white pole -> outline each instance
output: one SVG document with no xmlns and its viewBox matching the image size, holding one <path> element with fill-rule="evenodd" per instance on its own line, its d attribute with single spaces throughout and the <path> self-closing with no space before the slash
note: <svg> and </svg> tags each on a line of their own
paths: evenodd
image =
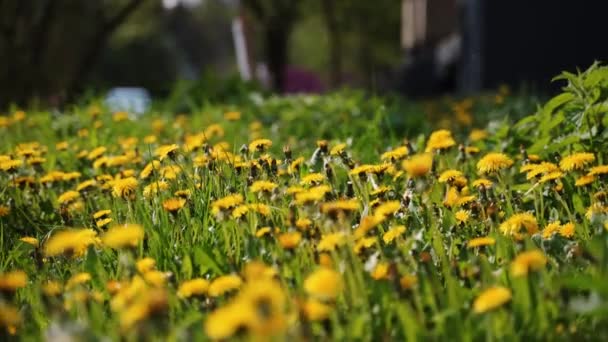
<svg viewBox="0 0 608 342">
<path fill-rule="evenodd" d="M 232 24 L 232 31 L 235 49 L 237 63 L 238 69 L 242 79 L 247 80 L 251 80 L 251 71 L 248 59 L 246 43 L 242 20 L 240 16 L 238 16 L 233 19 Z"/>
</svg>

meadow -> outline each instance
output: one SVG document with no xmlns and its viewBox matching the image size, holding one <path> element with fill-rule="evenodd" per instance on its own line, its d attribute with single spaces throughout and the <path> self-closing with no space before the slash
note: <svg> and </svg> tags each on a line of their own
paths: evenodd
<svg viewBox="0 0 608 342">
<path fill-rule="evenodd" d="M 128 112 L 111 112 L 94 98 L 61 110 L 14 110 L 0 118 L 0 340 L 288 340 L 608 340 L 608 165 L 604 165 L 607 145 L 608 68 L 597 64 L 583 72 L 562 74 L 555 79 L 564 90 L 547 101 L 536 102 L 503 89 L 495 93 L 417 104 L 347 93 L 318 96 L 251 96 L 232 103 L 191 102 L 186 115 L 159 105 L 138 118 Z"/>
</svg>

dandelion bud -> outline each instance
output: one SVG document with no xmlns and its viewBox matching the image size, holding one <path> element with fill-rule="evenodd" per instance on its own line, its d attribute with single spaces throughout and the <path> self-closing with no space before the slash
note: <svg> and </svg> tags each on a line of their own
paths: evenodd
<svg viewBox="0 0 608 342">
<path fill-rule="evenodd" d="M 243 155 L 247 155 L 249 151 L 249 149 L 247 145 L 248 144 L 244 144 L 240 147 L 239 152 Z"/>
<path fill-rule="evenodd" d="M 318 148 L 323 155 L 327 154 L 328 152 L 328 141 L 326 140 L 320 140 L 316 142 L 318 143 L 317 144 Z"/>
<path fill-rule="evenodd" d="M 292 152 L 289 145 L 285 145 L 283 148 L 283 152 L 286 160 L 291 161 L 292 157 Z"/>
</svg>

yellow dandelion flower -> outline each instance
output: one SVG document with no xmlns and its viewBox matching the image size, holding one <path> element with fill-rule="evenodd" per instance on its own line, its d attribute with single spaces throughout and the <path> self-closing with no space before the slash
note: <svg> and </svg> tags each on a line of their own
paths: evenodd
<svg viewBox="0 0 608 342">
<path fill-rule="evenodd" d="M 320 208 L 321 212 L 330 216 L 336 216 L 340 214 L 357 211 L 360 205 L 358 199 L 351 199 L 347 200 L 342 200 L 331 202 L 323 203 Z"/>
<path fill-rule="evenodd" d="M 608 207 L 604 206 L 600 202 L 596 202 L 591 205 L 586 212 L 585 215 L 586 218 L 591 221 L 595 221 L 595 219 L 604 215 L 608 214 Z"/>
<path fill-rule="evenodd" d="M 96 181 L 93 179 L 89 179 L 91 180 L 87 180 L 78 184 L 76 190 L 79 192 L 86 192 L 91 190 L 96 187 Z"/>
<path fill-rule="evenodd" d="M 278 238 L 279 243 L 283 249 L 293 249 L 297 247 L 302 239 L 302 236 L 300 232 L 294 231 L 292 232 L 287 232 L 279 235 Z"/>
<path fill-rule="evenodd" d="M 289 165 L 288 172 L 290 174 L 292 174 L 300 169 L 300 167 L 304 162 L 305 161 L 304 157 L 298 157 Z"/>
<path fill-rule="evenodd" d="M 46 159 L 41 157 L 31 157 L 27 159 L 27 164 L 33 166 L 37 166 L 42 165 L 45 161 L 46 163 Z"/>
<path fill-rule="evenodd" d="M 60 295 L 63 291 L 63 287 L 59 282 L 51 280 L 45 282 L 45 283 L 41 285 L 41 290 L 43 294 L 49 297 L 52 297 Z"/>
<path fill-rule="evenodd" d="M 471 155 L 479 153 L 481 151 L 478 147 L 472 146 L 469 146 L 465 147 L 465 153 Z"/>
<path fill-rule="evenodd" d="M 155 259 L 148 257 L 144 257 L 146 258 L 140 259 L 136 262 L 136 268 L 140 274 L 144 274 L 148 272 L 153 270 L 156 266 L 156 262 Z"/>
<path fill-rule="evenodd" d="M 86 155 L 88 160 L 93 160 L 97 159 L 103 155 L 107 150 L 107 148 L 103 146 L 101 146 L 94 149 Z"/>
<path fill-rule="evenodd" d="M 406 227 L 402 225 L 401 225 L 390 228 L 386 233 L 383 234 L 383 240 L 385 244 L 389 244 L 393 242 L 396 239 L 405 233 L 406 229 Z"/>
<path fill-rule="evenodd" d="M 484 188 L 488 188 L 492 187 L 493 183 L 493 182 L 489 180 L 484 178 L 480 178 L 472 182 L 472 186 L 476 188 L 479 188 L 483 186 Z"/>
<path fill-rule="evenodd" d="M 144 237 L 144 231 L 143 227 L 137 224 L 126 224 L 110 227 L 107 232 L 103 235 L 102 240 L 103 244 L 109 248 L 118 249 L 137 246 Z"/>
<path fill-rule="evenodd" d="M 0 301 L 0 327 L 4 327 L 9 335 L 15 335 L 17 327 L 21 326 L 22 320 L 21 314 L 18 308 Z M 7 337 L 10 341 L 12 338 Z"/>
<path fill-rule="evenodd" d="M 261 181 L 256 181 L 250 186 L 249 190 L 254 193 L 263 192 L 271 193 L 278 185 L 275 183 L 270 181 L 266 181 L 260 180 Z"/>
<path fill-rule="evenodd" d="M 122 332 L 130 329 L 139 322 L 143 321 L 152 315 L 157 314 L 166 310 L 168 303 L 167 294 L 166 290 L 159 288 L 153 288 L 151 289 L 147 289 L 141 292 L 130 305 L 120 312 L 120 325 Z"/>
<path fill-rule="evenodd" d="M 255 150 L 262 152 L 271 147 L 272 145 L 272 141 L 268 139 L 256 139 L 249 144 L 249 150 L 252 151 L 257 151 Z"/>
<path fill-rule="evenodd" d="M 332 307 L 318 300 L 314 299 L 309 299 L 301 304 L 301 311 L 308 321 L 323 321 L 327 319 L 332 311 Z"/>
<path fill-rule="evenodd" d="M 177 296 L 180 298 L 188 298 L 194 296 L 201 296 L 206 294 L 210 284 L 208 280 L 201 278 L 197 278 L 195 279 L 189 280 L 181 283 L 177 291 Z"/>
<path fill-rule="evenodd" d="M 363 236 L 368 232 L 386 220 L 386 216 L 380 215 L 369 215 L 362 218 L 360 223 L 354 233 L 355 238 L 359 238 Z"/>
<path fill-rule="evenodd" d="M 449 148 L 457 144 L 456 143 L 452 136 L 452 133 L 447 130 L 443 129 L 436 131 L 432 132 L 427 142 L 425 152 L 431 152 L 434 150 L 440 150 Z"/>
<path fill-rule="evenodd" d="M 218 297 L 223 295 L 231 291 L 236 290 L 242 286 L 242 279 L 238 275 L 232 274 L 230 275 L 225 275 L 214 279 L 210 284 L 208 288 L 208 292 L 209 296 L 214 297 Z"/>
<path fill-rule="evenodd" d="M 261 261 L 255 260 L 247 263 L 242 271 L 243 276 L 246 280 L 246 281 L 250 282 L 258 280 L 271 279 L 278 275 L 278 271 L 274 267 L 268 266 Z"/>
<path fill-rule="evenodd" d="M 559 234 L 563 237 L 567 238 L 571 238 L 574 236 L 575 230 L 575 224 L 571 222 L 569 222 L 560 226 L 559 230 Z"/>
<path fill-rule="evenodd" d="M 24 271 L 20 270 L 11 271 L 6 273 L 0 274 L 0 293 L 14 292 L 18 289 L 23 288 L 27 285 L 27 281 L 28 279 L 27 275 Z"/>
<path fill-rule="evenodd" d="M 486 139 L 489 135 L 487 131 L 482 129 L 474 129 L 470 132 L 469 137 L 469 139 L 473 142 L 480 141 Z"/>
<path fill-rule="evenodd" d="M 114 221 L 111 217 L 108 217 L 95 221 L 95 226 L 97 226 L 97 228 L 102 228 L 106 226 Z"/>
<path fill-rule="evenodd" d="M 164 210 L 171 213 L 174 213 L 183 208 L 186 203 L 186 199 L 180 198 L 171 198 L 164 200 L 162 204 Z"/>
<path fill-rule="evenodd" d="M 477 237 L 479 238 L 474 238 L 468 241 L 467 246 L 467 248 L 474 248 L 493 245 L 497 242 L 494 238 L 490 237 Z"/>
<path fill-rule="evenodd" d="M 382 196 L 387 193 L 391 191 L 394 191 L 394 188 L 390 186 L 381 186 L 371 192 L 370 193 L 371 196 Z"/>
<path fill-rule="evenodd" d="M 210 313 L 204 324 L 204 329 L 207 336 L 213 340 L 225 340 L 230 338 L 240 330 L 246 327 L 247 323 L 256 317 L 256 313 L 251 306 L 234 305 L 228 304 L 217 309 Z"/>
<path fill-rule="evenodd" d="M 363 175 L 367 173 L 371 173 L 371 171 L 373 167 L 373 165 L 369 164 L 363 164 L 365 165 L 360 165 L 354 168 L 350 171 L 349 172 L 350 175 L 357 176 Z"/>
<path fill-rule="evenodd" d="M 380 280 L 387 279 L 389 278 L 390 264 L 386 262 L 379 262 L 374 268 L 371 273 L 371 277 L 375 280 Z"/>
<path fill-rule="evenodd" d="M 589 172 L 588 175 L 592 176 L 599 175 L 607 174 L 608 172 L 608 165 L 600 165 L 598 166 L 592 167 Z"/>
<path fill-rule="evenodd" d="M 331 269 L 325 267 L 321 267 L 311 274 L 307 276 L 304 282 L 304 289 L 309 295 L 320 300 L 334 300 L 341 292 L 343 288 L 342 276 L 337 272 Z"/>
<path fill-rule="evenodd" d="M 22 160 L 6 160 L 4 161 L 0 161 L 0 170 L 7 172 L 14 172 L 20 167 L 24 164 Z"/>
<path fill-rule="evenodd" d="M 309 189 L 305 191 L 295 194 L 295 200 L 296 204 L 300 205 L 307 204 L 315 202 L 322 200 L 325 196 L 331 189 L 328 185 L 321 185 Z"/>
<path fill-rule="evenodd" d="M 232 210 L 231 217 L 236 220 L 241 218 L 249 212 L 250 208 L 248 205 L 239 205 Z"/>
<path fill-rule="evenodd" d="M 401 146 L 389 151 L 385 152 L 381 155 L 380 159 L 383 161 L 395 161 L 400 160 L 404 158 L 408 155 L 409 151 L 407 147 L 405 146 Z"/>
<path fill-rule="evenodd" d="M 124 111 L 119 111 L 114 113 L 113 112 L 112 118 L 114 122 L 121 122 L 125 121 L 129 119 L 129 113 Z"/>
<path fill-rule="evenodd" d="M 0 217 L 4 217 L 9 215 L 11 210 L 10 211 L 10 207 L 2 205 L 0 205 Z"/>
<path fill-rule="evenodd" d="M 458 197 L 457 202 L 456 200 L 456 205 L 461 207 L 466 205 L 476 200 L 476 196 L 472 195 L 468 195 L 470 196 L 464 196 Z"/>
<path fill-rule="evenodd" d="M 581 170 L 588 164 L 594 161 L 595 157 L 593 153 L 575 153 L 565 157 L 560 161 L 559 166 L 563 171 Z"/>
<path fill-rule="evenodd" d="M 488 153 L 482 158 L 478 161 L 477 166 L 478 171 L 485 174 L 499 171 L 503 169 L 509 168 L 513 164 L 513 160 L 509 158 L 509 157 L 502 153 Z"/>
<path fill-rule="evenodd" d="M 152 197 L 158 193 L 159 192 L 169 189 L 169 184 L 165 181 L 156 181 L 144 187 L 143 192 L 144 197 L 148 199 Z"/>
<path fill-rule="evenodd" d="M 119 179 L 112 181 L 112 193 L 114 197 L 133 198 L 138 185 L 137 179 L 133 177 L 126 177 L 128 178 Z"/>
<path fill-rule="evenodd" d="M 96 232 L 91 229 L 77 229 L 73 230 L 66 230 L 55 233 L 48 239 L 44 245 L 43 251 L 45 256 L 50 257 L 60 255 L 78 257 L 84 254 L 89 246 L 97 243 L 98 241 Z"/>
<path fill-rule="evenodd" d="M 515 277 L 525 276 L 530 272 L 539 270 L 544 267 L 547 262 L 547 258 L 541 251 L 537 250 L 533 250 L 519 253 L 511 264 L 511 274 Z"/>
<path fill-rule="evenodd" d="M 463 175 L 462 171 L 450 169 L 452 170 L 447 170 L 441 173 L 441 174 L 437 180 L 441 183 L 452 182 L 458 178 L 463 176 Z"/>
<path fill-rule="evenodd" d="M 400 287 L 404 290 L 408 290 L 413 288 L 418 282 L 418 278 L 414 275 L 408 274 L 402 276 L 399 280 Z"/>
<path fill-rule="evenodd" d="M 541 234 L 544 239 L 548 239 L 552 237 L 554 234 L 558 234 L 560 229 L 561 225 L 559 221 L 548 223 L 542 231 Z"/>
<path fill-rule="evenodd" d="M 81 173 L 79 172 L 68 172 L 70 173 L 65 173 L 63 174 L 61 179 L 65 181 L 69 181 L 77 179 L 81 177 Z"/>
<path fill-rule="evenodd" d="M 80 193 L 77 191 L 70 190 L 61 194 L 57 199 L 58 203 L 64 205 L 66 205 L 70 203 L 79 198 L 80 198 Z"/>
<path fill-rule="evenodd" d="M 300 182 L 301 185 L 311 185 L 318 184 L 324 181 L 325 180 L 325 176 L 323 174 L 319 173 L 312 173 L 303 177 Z"/>
<path fill-rule="evenodd" d="M 563 172 L 559 171 L 553 171 L 555 172 L 548 173 L 544 175 L 540 178 L 539 183 L 544 183 L 550 181 L 559 179 L 563 177 Z"/>
<path fill-rule="evenodd" d="M 236 121 L 240 120 L 241 116 L 241 112 L 237 111 L 228 111 L 224 113 L 224 119 L 228 121 Z"/>
<path fill-rule="evenodd" d="M 473 311 L 478 314 L 484 313 L 493 310 L 502 306 L 511 300 L 512 296 L 511 290 L 505 287 L 500 286 L 496 286 L 487 289 L 478 296 L 473 303 Z"/>
<path fill-rule="evenodd" d="M 0 128 L 6 128 L 10 126 L 12 122 L 11 118 L 9 117 L 4 116 L 0 116 Z"/>
<path fill-rule="evenodd" d="M 31 237 L 27 236 L 29 237 L 23 237 L 19 239 L 21 241 L 34 247 L 38 247 L 39 246 L 39 242 L 38 239 L 34 238 L 35 237 Z"/>
<path fill-rule="evenodd" d="M 221 211 L 230 209 L 235 207 L 243 203 L 243 196 L 240 194 L 233 194 L 222 198 L 215 201 L 211 204 L 213 214 L 218 215 Z"/>
<path fill-rule="evenodd" d="M 377 239 L 376 237 L 368 237 L 366 238 L 362 238 L 356 241 L 353 247 L 353 251 L 357 254 L 359 254 L 365 250 L 369 249 L 375 245 L 376 245 Z"/>
<path fill-rule="evenodd" d="M 164 145 L 160 146 L 155 149 L 154 154 L 161 161 L 168 157 L 171 158 L 175 157 L 176 154 L 180 147 L 176 144 L 170 144 L 168 145 Z"/>
<path fill-rule="evenodd" d="M 330 151 L 330 155 L 335 156 L 341 155 L 344 153 L 347 146 L 347 144 L 343 143 L 342 143 L 335 145 Z"/>
<path fill-rule="evenodd" d="M 323 235 L 317 246 L 317 251 L 322 252 L 328 252 L 332 251 L 336 249 L 336 247 L 340 246 L 346 243 L 346 235 L 341 232 L 336 232 L 324 235 Z"/>
<path fill-rule="evenodd" d="M 443 203 L 446 207 L 452 207 L 458 204 L 459 196 L 458 190 L 453 187 L 451 187 L 446 191 Z"/>
<path fill-rule="evenodd" d="M 401 203 L 398 201 L 389 201 L 382 203 L 376 207 L 373 214 L 382 217 L 387 217 L 392 215 L 396 213 L 401 207 Z"/>
<path fill-rule="evenodd" d="M 79 285 L 81 285 L 89 282 L 92 278 L 90 274 L 86 272 L 82 272 L 76 274 L 70 278 L 68 280 L 65 287 L 67 291 Z"/>
<path fill-rule="evenodd" d="M 157 160 L 153 160 L 147 164 L 142 170 L 140 173 L 139 177 L 142 179 L 146 179 L 147 178 L 151 175 L 154 170 L 159 171 L 161 167 L 161 162 Z"/>
<path fill-rule="evenodd" d="M 513 236 L 518 239 L 523 237 L 522 233 L 522 229 L 525 230 L 524 234 L 532 235 L 538 231 L 538 224 L 536 218 L 532 214 L 528 213 L 520 213 L 513 215 L 499 226 L 500 231 L 505 235 Z"/>
<path fill-rule="evenodd" d="M 258 238 L 260 238 L 267 235 L 271 233 L 272 230 L 271 227 L 262 227 L 257 230 L 256 229 L 255 236 Z"/>
<path fill-rule="evenodd" d="M 575 180 L 575 186 L 580 187 L 588 185 L 594 182 L 596 178 L 595 175 L 584 175 Z"/>
<path fill-rule="evenodd" d="M 250 204 L 249 207 L 250 210 L 259 214 L 263 216 L 269 216 L 271 213 L 271 209 L 268 205 L 260 203 L 256 203 L 254 204 Z"/>
<path fill-rule="evenodd" d="M 467 222 L 469 220 L 471 213 L 469 210 L 460 210 L 455 213 L 455 217 L 457 221 L 459 224 L 463 224 Z"/>
<path fill-rule="evenodd" d="M 300 219 L 296 220 L 295 225 L 297 228 L 303 231 L 309 230 L 312 226 L 313 225 L 313 221 L 308 218 L 298 218 Z"/>
<path fill-rule="evenodd" d="M 425 175 L 430 171 L 432 167 L 433 161 L 432 154 L 428 153 L 412 155 L 409 159 L 404 160 L 402 164 L 402 168 L 407 172 L 410 177 L 421 177 Z"/>
<path fill-rule="evenodd" d="M 171 272 L 164 272 L 156 270 L 152 270 L 147 272 L 143 273 L 143 278 L 147 284 L 148 284 L 154 287 L 163 287 L 166 285 L 167 281 L 171 275 Z"/>
<path fill-rule="evenodd" d="M 561 172 L 558 166 L 552 163 L 548 162 L 543 162 L 538 164 L 530 164 L 522 166 L 523 167 L 519 170 L 522 172 L 527 172 L 526 178 L 529 180 L 539 176 L 550 174 L 556 172 Z M 522 170 L 527 170 L 523 171 Z"/>
<path fill-rule="evenodd" d="M 110 214 L 111 216 L 112 211 L 108 209 L 104 209 L 106 210 L 100 210 L 96 212 L 93 214 L 93 218 L 96 220 L 104 218 L 109 216 Z"/>
<path fill-rule="evenodd" d="M 148 135 L 144 137 L 143 140 L 144 143 L 149 145 L 152 144 L 156 143 L 157 139 L 158 140 L 156 136 L 154 135 Z"/>
</svg>

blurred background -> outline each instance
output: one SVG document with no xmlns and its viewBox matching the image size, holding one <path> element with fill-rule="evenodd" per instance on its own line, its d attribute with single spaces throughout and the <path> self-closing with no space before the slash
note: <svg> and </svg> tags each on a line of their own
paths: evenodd
<svg viewBox="0 0 608 342">
<path fill-rule="evenodd" d="M 343 88 L 361 89 L 371 93 L 396 93 L 411 97 L 427 97 L 449 93 L 462 94 L 473 93 L 507 84 L 513 87 L 525 86 L 539 92 L 552 92 L 550 79 L 561 71 L 587 68 L 594 60 L 606 61 L 608 57 L 603 21 L 608 5 L 605 1 L 588 2 L 452 0 L 57 0 L 0 0 L 0 108 L 35 103 L 61 105 L 84 95 L 110 93 L 118 101 L 124 96 L 169 97 L 178 89 L 196 91 L 204 96 L 225 98 L 230 93 L 244 88 L 279 93 L 321 93 Z"/>
</svg>

